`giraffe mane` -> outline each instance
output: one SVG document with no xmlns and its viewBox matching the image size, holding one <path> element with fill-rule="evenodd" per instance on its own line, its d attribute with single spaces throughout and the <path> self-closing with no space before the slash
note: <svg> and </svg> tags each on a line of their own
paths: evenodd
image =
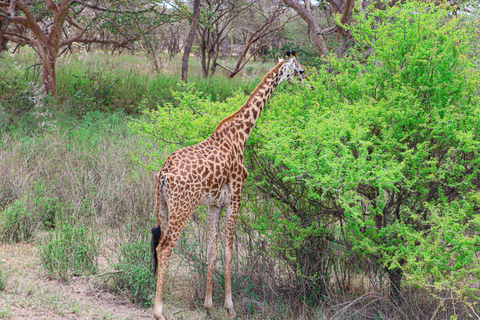
<svg viewBox="0 0 480 320">
<path fill-rule="evenodd" d="M 222 125 L 228 122 L 238 114 L 242 108 L 250 102 L 253 96 L 255 96 L 258 92 L 260 87 L 266 80 L 268 78 L 280 68 L 285 62 L 285 60 L 281 60 L 275 67 L 270 70 L 270 72 L 265 75 L 261 81 L 250 95 L 246 102 L 236 111 L 222 120 L 217 126 L 214 132 L 217 132 L 217 130 L 221 129 Z"/>
</svg>

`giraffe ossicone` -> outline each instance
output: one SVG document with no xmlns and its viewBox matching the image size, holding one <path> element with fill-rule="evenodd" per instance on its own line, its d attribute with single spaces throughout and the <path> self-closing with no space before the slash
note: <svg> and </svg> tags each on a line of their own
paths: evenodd
<svg viewBox="0 0 480 320">
<path fill-rule="evenodd" d="M 209 223 L 207 256 L 208 264 L 206 296 L 204 306 L 208 316 L 213 308 L 212 293 L 213 268 L 217 256 L 218 230 L 222 209 L 226 208 L 225 225 L 225 250 L 224 254 L 225 278 L 225 307 L 231 319 L 236 316 L 232 300 L 231 277 L 231 269 L 234 229 L 240 211 L 243 189 L 248 175 L 243 153 L 245 145 L 268 99 L 280 83 L 285 80 L 293 83 L 296 78 L 301 84 L 305 78 L 305 70 L 298 60 L 296 54 L 287 52 L 287 58 L 279 63 L 266 75 L 241 108 L 221 121 L 210 137 L 196 145 L 177 150 L 170 154 L 162 168 L 156 176 L 155 195 L 157 218 L 157 225 L 152 231 L 157 274 L 157 284 L 154 311 L 154 318 L 166 320 L 163 310 L 163 294 L 165 277 L 169 259 L 173 249 L 187 223 L 198 206 L 203 205 L 209 207 Z"/>
</svg>

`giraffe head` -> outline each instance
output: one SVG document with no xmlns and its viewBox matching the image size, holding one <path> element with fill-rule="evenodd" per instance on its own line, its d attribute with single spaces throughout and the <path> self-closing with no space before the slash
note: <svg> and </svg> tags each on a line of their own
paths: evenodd
<svg viewBox="0 0 480 320">
<path fill-rule="evenodd" d="M 291 84 L 295 84 L 295 78 L 297 79 L 298 83 L 302 84 L 306 78 L 305 71 L 304 67 L 300 63 L 297 56 L 297 54 L 294 50 L 293 52 L 288 51 L 286 52 L 287 58 L 283 65 L 283 73 L 281 77 L 281 81 L 286 80 Z"/>
</svg>

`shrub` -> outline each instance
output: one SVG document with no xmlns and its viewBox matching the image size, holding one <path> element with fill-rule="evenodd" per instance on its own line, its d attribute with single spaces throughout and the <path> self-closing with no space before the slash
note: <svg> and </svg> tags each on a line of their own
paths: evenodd
<svg viewBox="0 0 480 320">
<path fill-rule="evenodd" d="M 310 239 L 331 239 L 335 243 L 341 243 L 362 257 L 376 261 L 384 268 L 392 284 L 390 295 L 399 299 L 402 277 L 408 283 L 429 291 L 436 296 L 449 293 L 463 302 L 473 297 L 479 299 L 477 286 L 469 280 L 480 278 L 480 265 L 475 257 L 480 239 L 478 192 L 480 172 L 480 123 L 477 86 L 480 78 L 480 73 L 470 59 L 472 38 L 469 30 L 474 28 L 461 17 L 450 16 L 448 7 L 434 7 L 430 4 L 410 2 L 383 11 L 372 8 L 367 20 L 358 17 L 359 25 L 351 29 L 358 45 L 348 58 L 341 60 L 331 57 L 328 68 L 319 69 L 314 92 L 305 92 L 304 97 L 282 94 L 272 101 L 271 107 L 260 120 L 258 134 L 252 137 L 263 162 L 257 162 L 260 169 L 272 173 L 275 178 L 262 181 L 258 186 L 281 201 L 287 209 L 276 216 L 264 217 L 264 223 L 278 218 L 278 225 L 266 232 L 277 243 L 286 244 L 277 248 L 287 250 L 303 249 Z M 373 49 L 369 60 L 359 62 L 357 50 Z"/>
<path fill-rule="evenodd" d="M 118 289 L 126 292 L 131 301 L 135 303 L 140 303 L 146 307 L 150 306 L 156 290 L 155 283 L 155 276 L 151 270 L 152 262 L 152 255 L 150 243 L 144 240 L 125 242 L 120 248 L 120 253 L 119 262 L 115 265 L 115 269 L 121 271 L 116 277 L 115 284 Z"/>
<path fill-rule="evenodd" d="M 99 254 L 98 243 L 94 235 L 87 226 L 73 226 L 68 222 L 64 222 L 45 238 L 40 248 L 40 255 L 44 268 L 51 278 L 67 281 L 72 276 L 96 274 L 98 265 L 97 261 Z"/>
<path fill-rule="evenodd" d="M 29 239 L 35 229 L 36 225 L 33 224 L 33 220 L 34 218 L 25 207 L 23 201 L 15 200 L 12 204 L 8 206 L 3 212 L 0 212 L 0 241 L 17 242 Z"/>
<path fill-rule="evenodd" d="M 31 238 L 34 232 L 40 229 L 49 229 L 54 227 L 55 216 L 59 206 L 57 198 L 44 196 L 46 189 L 44 185 L 44 181 L 39 180 L 34 186 L 31 194 L 25 194 L 21 200 L 15 200 L 0 213 L 0 241 L 16 242 L 28 240 Z"/>
</svg>

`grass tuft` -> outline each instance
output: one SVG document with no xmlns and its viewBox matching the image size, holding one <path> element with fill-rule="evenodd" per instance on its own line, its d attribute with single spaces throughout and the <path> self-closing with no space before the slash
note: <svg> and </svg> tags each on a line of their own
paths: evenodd
<svg viewBox="0 0 480 320">
<path fill-rule="evenodd" d="M 97 239 L 87 226 L 72 226 L 69 222 L 64 223 L 52 233 L 48 235 L 41 245 L 40 252 L 40 256 L 44 267 L 51 278 L 68 281 L 71 276 L 89 275 L 96 274 L 98 267 L 98 261 L 97 263 L 99 249 Z"/>
<path fill-rule="evenodd" d="M 155 277 L 151 269 L 151 260 L 152 254 L 150 250 L 150 244 L 148 241 L 140 240 L 138 241 L 125 242 L 120 248 L 120 262 L 115 265 L 115 270 L 123 271 L 117 275 L 115 282 L 116 288 L 127 293 L 127 295 L 132 302 L 141 304 L 145 307 L 151 306 L 152 300 L 155 294 Z"/>
</svg>

